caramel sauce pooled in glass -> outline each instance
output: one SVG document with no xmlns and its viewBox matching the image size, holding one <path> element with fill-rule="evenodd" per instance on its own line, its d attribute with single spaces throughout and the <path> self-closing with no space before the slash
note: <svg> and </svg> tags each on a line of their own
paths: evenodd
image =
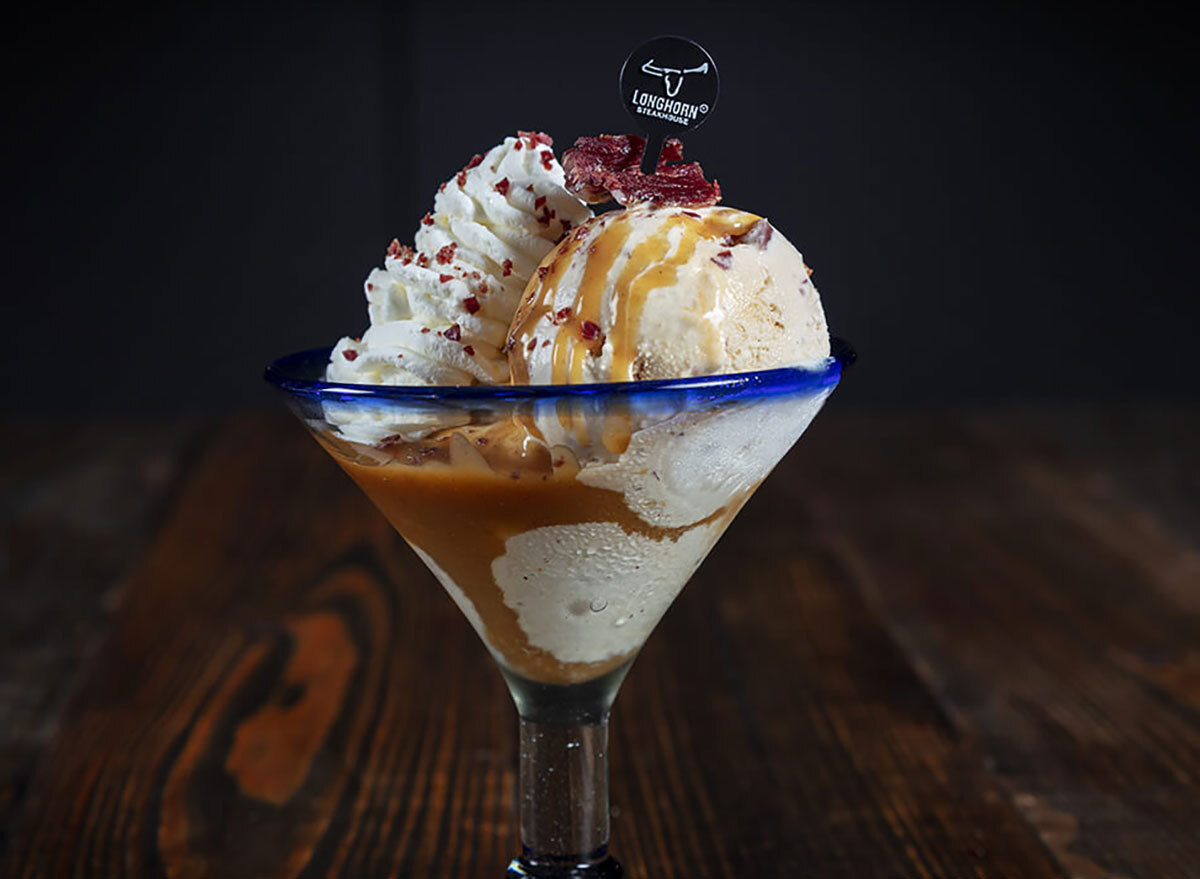
<svg viewBox="0 0 1200 879">
<path fill-rule="evenodd" d="M 483 622 L 485 641 L 505 666 L 527 678 L 547 683 L 568 684 L 591 680 L 621 665 L 636 649 L 595 662 L 562 662 L 549 652 L 531 644 L 493 575 L 492 562 L 506 553 L 506 540 L 534 528 L 596 522 L 616 523 L 624 532 L 658 541 L 676 540 L 688 530 L 719 521 L 723 529 L 745 500 L 737 498 L 702 521 L 677 528 L 653 527 L 630 510 L 620 492 L 589 486 L 576 479 L 580 464 L 568 448 L 546 446 L 529 416 L 513 414 L 491 424 L 462 426 L 442 431 L 416 442 L 399 442 L 378 447 L 359 446 L 323 435 L 322 442 L 408 543 L 433 559 L 465 594 Z"/>
</svg>

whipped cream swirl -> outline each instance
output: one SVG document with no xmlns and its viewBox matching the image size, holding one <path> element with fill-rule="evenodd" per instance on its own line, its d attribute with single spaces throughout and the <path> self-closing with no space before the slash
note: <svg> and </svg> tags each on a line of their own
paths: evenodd
<svg viewBox="0 0 1200 879">
<path fill-rule="evenodd" d="M 433 211 L 420 220 L 413 249 L 393 240 L 382 267 L 372 271 L 364 283 L 371 326 L 360 339 L 342 338 L 334 348 L 326 374 L 327 380 L 346 383 L 408 385 L 454 385 L 508 382 L 510 369 L 502 349 L 513 313 L 529 279 L 543 258 L 569 230 L 591 217 L 591 211 L 564 188 L 564 173 L 545 134 L 520 132 L 481 156 L 476 155 L 460 172 L 439 187 Z M 329 413 L 344 425 L 343 432 L 361 441 L 381 438 L 388 425 L 361 425 L 365 430 L 349 430 L 349 421 L 363 421 L 348 409 Z"/>
</svg>

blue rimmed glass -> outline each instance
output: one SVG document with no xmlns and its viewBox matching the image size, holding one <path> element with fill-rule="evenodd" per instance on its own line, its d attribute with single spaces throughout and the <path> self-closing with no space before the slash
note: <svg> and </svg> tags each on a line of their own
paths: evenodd
<svg viewBox="0 0 1200 879">
<path fill-rule="evenodd" d="M 425 387 L 338 384 L 322 380 L 331 351 L 326 347 L 282 357 L 267 368 L 265 378 L 285 393 L 289 407 L 394 525 L 463 611 L 500 667 L 520 715 L 520 827 L 523 853 L 508 866 L 508 876 L 565 877 L 620 876 L 621 868 L 609 854 L 608 717 L 616 692 L 643 642 L 741 507 L 810 423 L 840 379 L 843 361 L 832 357 L 818 369 L 787 368 L 729 375 L 597 385 Z"/>
</svg>

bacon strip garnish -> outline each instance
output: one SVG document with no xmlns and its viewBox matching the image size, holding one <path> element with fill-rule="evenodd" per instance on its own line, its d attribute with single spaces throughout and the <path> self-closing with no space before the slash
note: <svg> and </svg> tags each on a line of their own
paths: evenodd
<svg viewBox="0 0 1200 879">
<path fill-rule="evenodd" d="M 637 135 L 601 135 L 577 139 L 573 148 L 564 153 L 562 161 L 568 190 L 584 201 L 593 204 L 613 200 L 624 206 L 639 204 L 684 206 L 706 206 L 716 204 L 721 198 L 718 181 L 706 181 L 700 163 L 682 163 L 683 151 L 681 142 L 676 138 L 667 139 L 659 157 L 655 174 L 643 175 L 639 168 L 646 140 Z"/>
</svg>

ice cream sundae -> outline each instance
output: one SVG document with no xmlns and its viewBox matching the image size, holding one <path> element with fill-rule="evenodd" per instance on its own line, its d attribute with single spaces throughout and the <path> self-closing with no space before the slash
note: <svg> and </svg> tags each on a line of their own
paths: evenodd
<svg viewBox="0 0 1200 879">
<path fill-rule="evenodd" d="M 640 173 L 642 140 L 631 136 L 581 138 L 559 164 L 547 135 L 522 131 L 472 161 L 439 187 L 432 210 L 420 220 L 412 246 L 395 241 L 364 283 L 371 325 L 359 339 L 343 338 L 331 351 L 325 379 L 353 385 L 594 385 L 769 370 L 776 367 L 822 368 L 830 358 L 829 336 L 817 291 L 800 253 L 764 217 L 716 205 L 721 193 L 695 163 L 683 163 L 679 141 L 668 141 L 654 175 Z M 829 389 L 778 405 L 765 401 L 705 404 L 611 399 L 602 394 L 478 407 L 458 403 L 450 414 L 433 393 L 427 407 L 324 401 L 326 424 L 315 433 L 435 574 L 505 669 L 531 681 L 564 685 L 594 679 L 629 661 L 737 512 L 816 414 Z M 619 205 L 594 217 L 589 204 L 607 201 Z"/>
</svg>

